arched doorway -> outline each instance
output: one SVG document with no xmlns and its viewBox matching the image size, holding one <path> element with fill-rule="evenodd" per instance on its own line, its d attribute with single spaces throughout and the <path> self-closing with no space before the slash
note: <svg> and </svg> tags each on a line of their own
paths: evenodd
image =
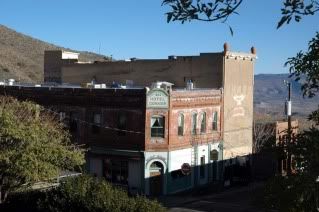
<svg viewBox="0 0 319 212">
<path fill-rule="evenodd" d="M 215 150 L 211 150 L 210 154 L 210 158 L 212 162 L 212 180 L 214 181 L 218 180 L 218 161 L 219 153 L 218 151 L 214 149 Z"/>
<path fill-rule="evenodd" d="M 163 194 L 163 178 L 164 168 L 161 162 L 155 161 L 150 166 L 150 181 L 149 179 L 150 186 L 149 184 L 150 190 L 150 195 L 153 196 L 159 196 Z"/>
</svg>

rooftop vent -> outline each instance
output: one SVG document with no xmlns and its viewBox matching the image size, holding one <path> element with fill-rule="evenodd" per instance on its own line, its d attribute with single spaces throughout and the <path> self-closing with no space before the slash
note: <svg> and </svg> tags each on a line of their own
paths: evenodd
<svg viewBox="0 0 319 212">
<path fill-rule="evenodd" d="M 177 56 L 173 55 L 168 56 L 168 59 L 171 60 L 176 60 L 177 58 Z"/>
</svg>

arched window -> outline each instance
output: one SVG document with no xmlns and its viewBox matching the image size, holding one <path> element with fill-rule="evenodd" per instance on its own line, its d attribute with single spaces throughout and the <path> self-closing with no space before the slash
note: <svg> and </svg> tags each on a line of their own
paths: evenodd
<svg viewBox="0 0 319 212">
<path fill-rule="evenodd" d="M 184 132 L 184 116 L 183 114 L 179 114 L 178 119 L 178 136 L 183 136 Z"/>
<path fill-rule="evenodd" d="M 202 113 L 201 114 L 201 128 L 200 132 L 203 133 L 207 132 L 206 131 L 206 113 L 204 112 Z"/>
<path fill-rule="evenodd" d="M 214 112 L 213 115 L 212 130 L 215 131 L 219 130 L 218 129 L 218 113 L 216 112 Z"/>
<path fill-rule="evenodd" d="M 210 153 L 210 160 L 217 161 L 218 161 L 218 156 L 219 152 L 218 151 L 214 149 L 215 150 L 211 150 Z"/>
<path fill-rule="evenodd" d="M 165 120 L 164 116 L 152 116 L 151 119 L 151 137 L 160 137 L 164 138 L 164 134 Z"/>
<path fill-rule="evenodd" d="M 192 116 L 192 123 L 191 132 L 194 136 L 195 135 L 197 134 L 196 130 L 197 126 L 197 113 L 193 113 Z"/>
</svg>

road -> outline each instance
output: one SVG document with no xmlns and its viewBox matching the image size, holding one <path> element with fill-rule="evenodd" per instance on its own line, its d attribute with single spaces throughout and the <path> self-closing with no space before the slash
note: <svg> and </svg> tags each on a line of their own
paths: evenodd
<svg viewBox="0 0 319 212">
<path fill-rule="evenodd" d="M 232 188 L 228 190 L 224 191 L 220 193 L 214 193 L 198 196 L 173 196 L 164 203 L 170 212 L 188 212 L 192 211 L 223 212 L 257 212 L 264 211 L 253 204 L 253 203 L 257 194 L 258 186 L 248 186 L 242 187 Z"/>
</svg>

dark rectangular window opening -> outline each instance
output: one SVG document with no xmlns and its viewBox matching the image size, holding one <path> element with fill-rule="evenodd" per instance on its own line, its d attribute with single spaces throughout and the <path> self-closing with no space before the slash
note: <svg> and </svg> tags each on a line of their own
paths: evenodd
<svg viewBox="0 0 319 212">
<path fill-rule="evenodd" d="M 165 122 L 165 118 L 162 116 L 153 116 L 151 119 L 151 137 L 159 137 L 164 138 L 164 132 Z"/>
<path fill-rule="evenodd" d="M 216 112 L 213 113 L 213 118 L 212 129 L 213 131 L 217 131 L 218 129 L 218 113 Z"/>
<path fill-rule="evenodd" d="M 73 133 L 77 132 L 77 128 L 78 128 L 77 124 L 76 115 L 72 112 L 70 112 L 69 125 L 69 129 L 71 133 Z"/>
<path fill-rule="evenodd" d="M 127 120 L 126 115 L 123 113 L 119 113 L 118 117 L 118 121 L 117 123 L 119 131 L 118 129 L 118 135 L 121 136 L 125 136 L 126 134 L 125 129 L 126 131 Z"/>
<path fill-rule="evenodd" d="M 192 130 L 191 131 L 192 135 L 196 135 L 197 133 L 196 129 L 197 127 L 197 115 L 195 112 L 192 116 Z"/>
<path fill-rule="evenodd" d="M 179 114 L 178 119 L 178 136 L 183 136 L 184 134 L 184 116 L 183 114 Z"/>
<path fill-rule="evenodd" d="M 93 122 L 92 129 L 92 133 L 96 134 L 100 133 L 101 123 L 101 114 L 99 113 L 94 113 L 93 116 Z"/>
<path fill-rule="evenodd" d="M 108 181 L 115 184 L 126 185 L 128 184 L 128 161 L 105 159 L 103 163 L 103 177 Z"/>
</svg>

